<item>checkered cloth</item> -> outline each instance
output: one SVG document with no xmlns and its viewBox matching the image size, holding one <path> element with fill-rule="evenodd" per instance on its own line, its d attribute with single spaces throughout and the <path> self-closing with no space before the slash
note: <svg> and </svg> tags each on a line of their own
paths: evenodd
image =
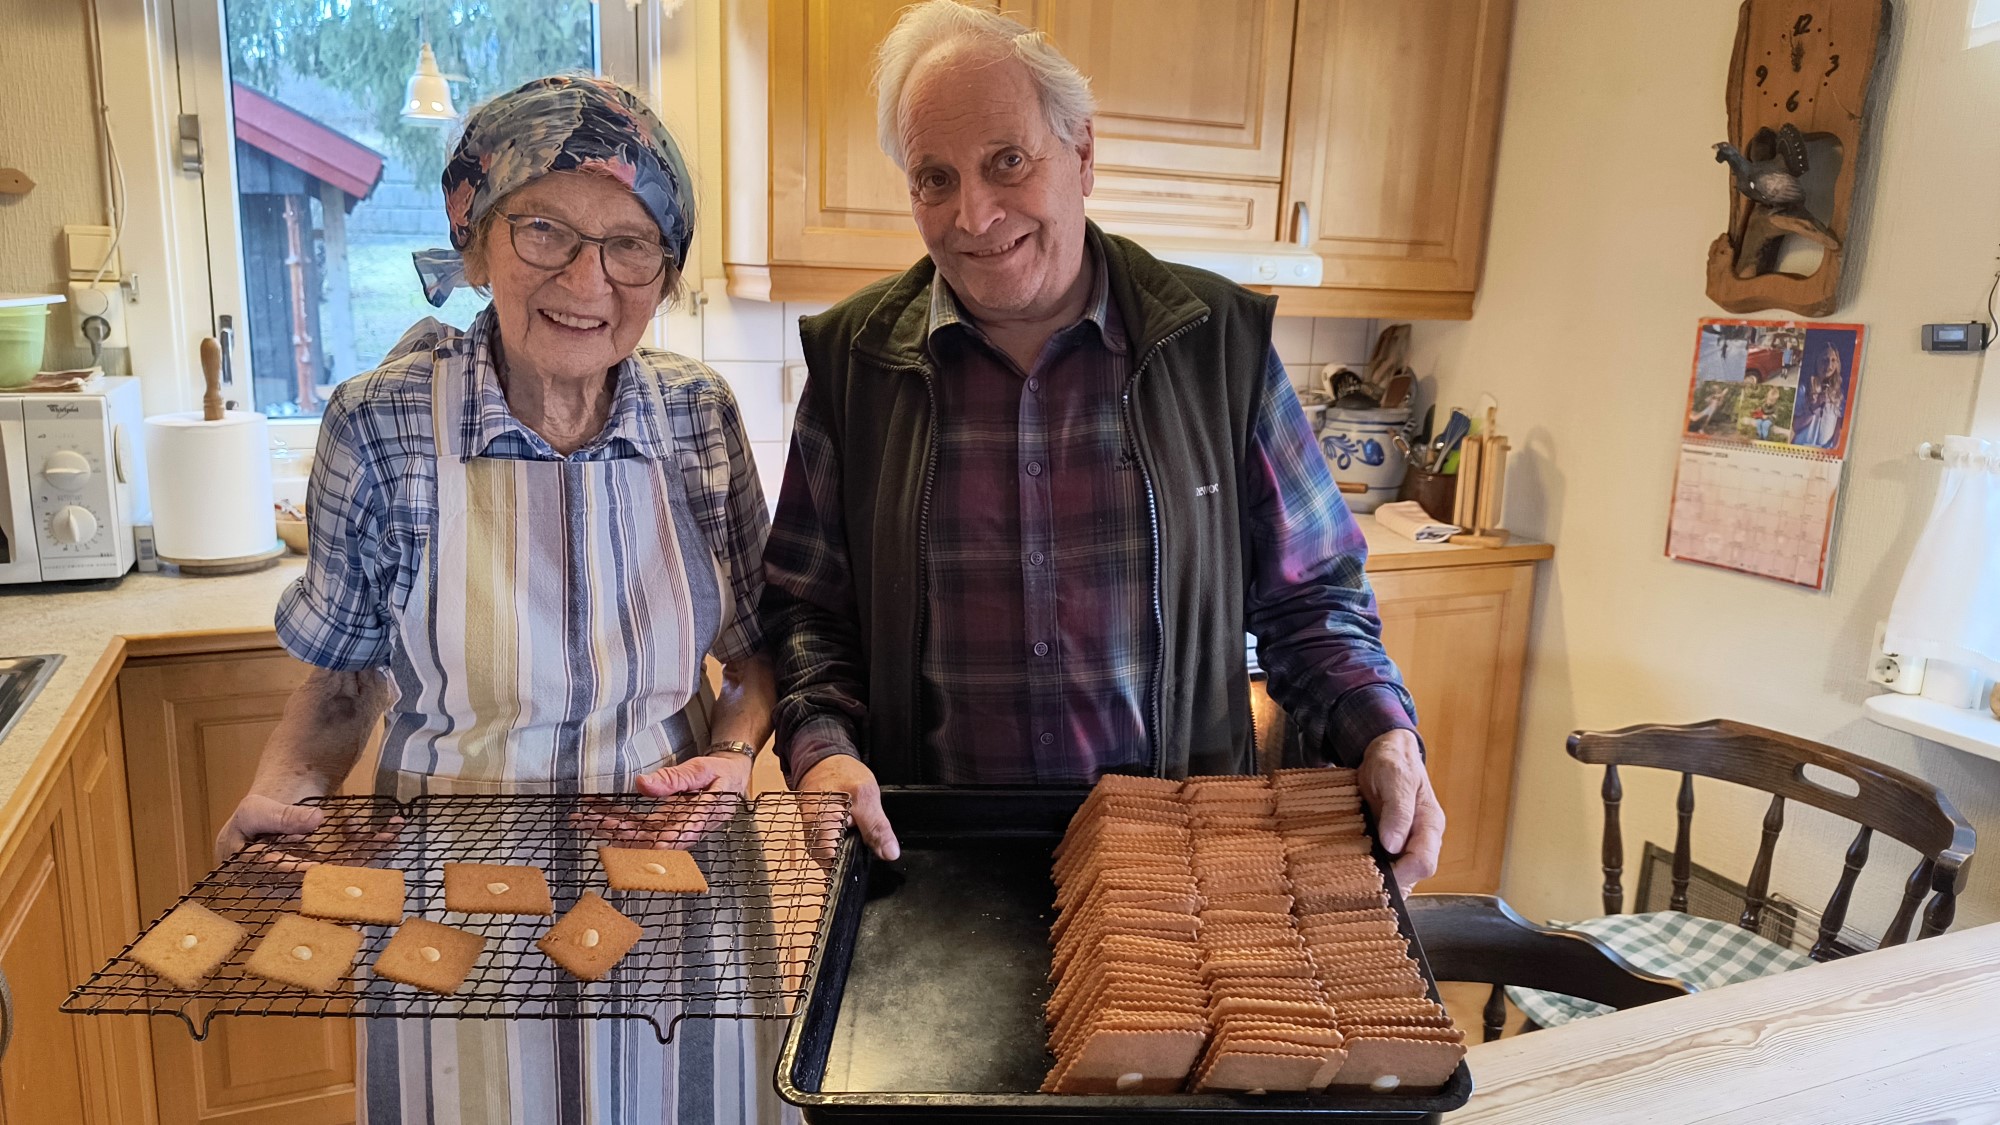
<svg viewBox="0 0 2000 1125">
<path fill-rule="evenodd" d="M 1640 970 L 1660 976 L 1676 978 L 1703 991 L 1810 965 L 1810 958 L 1731 923 L 1670 911 L 1652 913 L 1608 915 L 1574 923 L 1551 922 L 1550 927 L 1585 933 L 1601 941 Z M 1614 1011 L 1607 1005 L 1538 990 L 1509 987 L 1506 995 L 1533 1022 L 1546 1028 Z"/>
</svg>

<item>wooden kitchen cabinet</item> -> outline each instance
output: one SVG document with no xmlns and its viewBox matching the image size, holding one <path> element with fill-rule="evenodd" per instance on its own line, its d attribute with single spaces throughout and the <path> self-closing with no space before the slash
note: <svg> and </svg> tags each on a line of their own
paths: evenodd
<svg viewBox="0 0 2000 1125">
<path fill-rule="evenodd" d="M 1387 306 L 1416 317 L 1469 317 L 1482 263 L 1513 10 L 1512 0 L 1305 0 L 1300 9 L 1295 48 L 1285 202 L 1287 217 L 1297 216 L 1309 234 L 1308 245 L 1325 260 L 1325 281 L 1317 290 L 1279 289 L 1281 298 L 1328 315 L 1365 315 Z"/>
<path fill-rule="evenodd" d="M 10 1125 L 125 1125 L 156 1121 L 146 1021 L 123 1017 L 68 1015 L 58 1010 L 69 991 L 118 951 L 137 929 L 131 835 L 117 706 L 108 698 L 75 728 L 72 749 L 44 789 L 44 801 L 18 834 L 0 872 L 0 967 L 11 989 L 12 1041 L 0 1066 L 0 1121 Z"/>
<path fill-rule="evenodd" d="M 1327 285 L 1316 289 L 1279 288 L 1281 314 L 1467 317 L 1478 277 L 1512 10 L 1512 0 L 1125 0 L 1006 0 L 992 4 L 1048 35 L 1090 78 L 1098 100 L 1096 185 L 1086 209 L 1104 228 L 1124 234 L 1256 243 L 1307 235 L 1327 261 Z M 836 300 L 923 257 L 903 176 L 879 149 L 871 80 L 874 52 L 908 0 L 731 0 L 724 6 L 725 268 L 731 295 L 762 300 Z"/>
<path fill-rule="evenodd" d="M 137 892 L 141 913 L 150 920 L 166 910 L 213 866 L 212 844 L 220 828 L 249 787 L 259 755 L 289 696 L 307 673 L 307 666 L 276 649 L 132 660 L 119 677 L 127 762 L 133 794 L 133 830 L 149 843 L 137 863 Z M 346 1019 L 224 1016 L 213 1020 L 207 1040 L 196 1043 L 177 1022 L 157 1022 L 152 1037 L 161 1122 L 174 1125 L 224 1121 L 234 1125 L 344 1125 L 355 1120 L 354 1024 Z M 364 778 L 373 766 L 364 759 L 355 775 Z M 351 779 L 347 791 L 366 790 Z"/>
<path fill-rule="evenodd" d="M 1086 209 L 1103 227 L 1122 233 L 1269 241 L 1276 236 L 1296 0 L 1233 0 L 1231 19 L 1218 21 L 1204 0 L 1017 0 L 1000 8 L 1049 35 L 1089 75 L 1099 102 L 1096 187 Z M 740 120 L 746 110 L 732 103 L 731 137 L 751 148 L 768 136 L 769 224 L 733 240 L 726 253 L 732 294 L 760 299 L 836 299 L 880 276 L 902 270 L 926 253 L 912 223 L 906 178 L 880 150 L 871 77 L 875 51 L 908 0 L 773 0 L 731 5 L 738 19 L 768 18 L 768 62 L 749 51 L 735 65 L 768 69 L 769 122 Z M 760 195 L 746 176 L 743 192 L 729 192 L 730 206 L 756 205 Z"/>
<path fill-rule="evenodd" d="M 1534 561 L 1501 564 L 1402 569 L 1370 574 L 1383 624 L 1383 640 L 1415 702 L 1431 780 L 1448 821 L 1437 875 L 1421 884 L 1421 891 L 1495 893 L 1499 887 L 1506 837 L 1524 659 L 1533 589 Z"/>
</svg>

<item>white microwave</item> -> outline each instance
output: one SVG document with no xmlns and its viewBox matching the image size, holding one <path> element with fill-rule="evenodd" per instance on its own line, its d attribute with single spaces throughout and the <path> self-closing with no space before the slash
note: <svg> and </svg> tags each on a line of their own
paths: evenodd
<svg viewBox="0 0 2000 1125">
<path fill-rule="evenodd" d="M 143 405 L 136 377 L 107 378 L 92 392 L 52 394 L 0 393 L 0 584 L 116 578 L 132 568 L 136 555 L 133 527 L 148 515 L 144 457 L 136 445 L 143 428 Z"/>
</svg>

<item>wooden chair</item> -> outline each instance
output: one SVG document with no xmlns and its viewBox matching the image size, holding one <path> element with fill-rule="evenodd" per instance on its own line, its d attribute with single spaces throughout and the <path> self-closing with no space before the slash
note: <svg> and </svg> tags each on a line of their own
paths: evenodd
<svg viewBox="0 0 2000 1125">
<path fill-rule="evenodd" d="M 1905 943 L 1926 892 L 1931 894 L 1917 937 L 1927 938 L 1946 931 L 1954 918 L 1956 897 L 1964 890 L 1976 832 L 1937 788 L 1922 779 L 1823 744 L 1732 721 L 1712 720 L 1683 726 L 1643 725 L 1610 732 L 1573 732 L 1567 752 L 1581 763 L 1604 765 L 1603 905 L 1608 914 L 1622 913 L 1624 852 L 1619 817 L 1622 795 L 1619 766 L 1638 766 L 1680 771 L 1677 836 L 1672 864 L 1671 910 L 1686 912 L 1691 863 L 1690 833 L 1695 808 L 1693 778 L 1697 774 L 1772 793 L 1738 925 L 1755 933 L 1768 902 L 1772 863 L 1788 800 L 1802 802 L 1860 825 L 1846 853 L 1845 868 L 1823 912 L 1810 957 L 1820 962 L 1853 952 L 1838 942 L 1857 878 L 1867 860 L 1871 839 L 1877 831 L 1916 850 L 1923 857 L 1907 880 L 1900 906 L 1879 945 Z M 1850 781 L 1856 791 L 1848 795 L 1812 778 L 1810 766 Z"/>
<path fill-rule="evenodd" d="M 1588 934 L 1536 926 L 1522 918 L 1503 900 L 1493 896 L 1465 894 L 1414 894 L 1406 900 L 1411 920 L 1436 980 L 1491 984 L 1493 989 L 1483 1011 L 1484 1040 L 1491 1041 L 1502 1033 L 1506 1012 L 1505 987 L 1510 985 L 1547 990 L 1623 1009 L 1694 993 L 1695 989 L 1684 982 L 1643 972 Z"/>
</svg>

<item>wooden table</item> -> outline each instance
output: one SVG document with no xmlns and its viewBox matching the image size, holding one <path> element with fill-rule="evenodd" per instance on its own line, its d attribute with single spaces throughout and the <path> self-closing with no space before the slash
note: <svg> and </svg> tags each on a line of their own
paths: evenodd
<svg viewBox="0 0 2000 1125">
<path fill-rule="evenodd" d="M 2000 1121 L 2000 923 L 1473 1047 L 1467 1052 L 1476 1091 L 1467 1107 L 1446 1117 L 1447 1125 L 1647 1122 L 1670 1123 L 1754 1122 L 1758 1125 Z"/>
</svg>

